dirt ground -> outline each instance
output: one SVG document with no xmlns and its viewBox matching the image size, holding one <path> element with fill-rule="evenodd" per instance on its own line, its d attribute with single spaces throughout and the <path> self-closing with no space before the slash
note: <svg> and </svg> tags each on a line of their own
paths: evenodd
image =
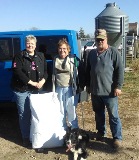
<svg viewBox="0 0 139 160">
<path fill-rule="evenodd" d="M 139 160 L 139 92 L 138 93 L 132 99 L 130 93 L 123 93 L 119 100 L 119 113 L 122 121 L 123 129 L 123 140 L 122 147 L 119 151 L 115 151 L 111 146 L 111 133 L 109 128 L 108 119 L 107 120 L 107 138 L 105 142 L 101 142 L 95 141 L 94 136 L 96 131 L 95 129 L 94 114 L 91 107 L 91 101 L 87 102 L 83 102 L 82 104 L 79 104 L 77 110 L 79 122 L 79 126 L 83 129 L 83 121 L 85 126 L 84 128 L 90 135 L 91 139 L 88 146 L 88 154 L 89 152 L 88 160 Z M 0 104 L 0 160 L 34 160 L 32 159 L 41 160 L 72 160 L 72 153 L 66 153 L 64 146 L 60 148 L 46 149 L 39 153 L 35 150 L 30 148 L 26 148 L 22 147 L 20 131 L 19 128 L 17 111 L 15 106 L 7 103 L 8 104 Z M 83 117 L 82 116 L 82 111 L 84 112 Z"/>
</svg>

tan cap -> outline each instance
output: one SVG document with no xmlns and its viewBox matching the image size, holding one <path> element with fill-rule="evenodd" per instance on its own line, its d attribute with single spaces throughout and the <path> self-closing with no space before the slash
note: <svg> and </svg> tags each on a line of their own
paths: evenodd
<svg viewBox="0 0 139 160">
<path fill-rule="evenodd" d="M 105 29 L 97 29 L 95 32 L 95 38 L 98 39 L 98 38 L 105 39 L 107 36 L 107 34 Z"/>
</svg>

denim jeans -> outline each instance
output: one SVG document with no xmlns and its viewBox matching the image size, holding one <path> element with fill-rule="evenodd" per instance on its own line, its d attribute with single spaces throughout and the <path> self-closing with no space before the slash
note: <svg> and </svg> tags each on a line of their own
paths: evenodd
<svg viewBox="0 0 139 160">
<path fill-rule="evenodd" d="M 96 128 L 100 134 L 104 135 L 106 134 L 106 130 L 105 115 L 105 106 L 107 109 L 109 117 L 109 121 L 110 127 L 112 133 L 113 139 L 117 139 L 122 140 L 122 126 L 121 121 L 119 117 L 118 110 L 118 97 L 103 96 L 99 96 L 93 95 L 91 96 L 92 100 L 93 109 L 95 113 Z"/>
<path fill-rule="evenodd" d="M 19 119 L 19 123 L 22 136 L 23 140 L 25 138 L 29 138 L 30 136 L 30 129 L 31 117 L 30 102 L 29 98 L 30 94 L 31 93 L 27 91 L 22 93 L 20 92 L 18 92 L 14 91 L 15 99 L 18 111 Z"/>
<path fill-rule="evenodd" d="M 74 128 L 78 128 L 78 122 L 76 112 L 76 107 L 78 103 L 78 99 L 79 97 L 78 95 L 74 96 L 73 95 L 72 91 L 72 87 L 61 87 L 57 86 L 56 89 L 56 93 L 58 93 L 58 98 L 60 102 L 61 107 L 63 111 L 63 126 L 66 131 L 67 127 L 67 123 L 71 126 L 72 130 Z"/>
</svg>

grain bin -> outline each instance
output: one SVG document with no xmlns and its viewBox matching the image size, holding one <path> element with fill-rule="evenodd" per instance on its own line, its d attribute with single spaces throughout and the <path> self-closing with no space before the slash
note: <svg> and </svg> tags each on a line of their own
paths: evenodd
<svg viewBox="0 0 139 160">
<path fill-rule="evenodd" d="M 97 29 L 101 28 L 106 29 L 106 30 L 108 34 L 108 42 L 109 44 L 118 48 L 122 42 L 122 38 L 126 35 L 129 30 L 129 19 L 127 15 L 123 12 L 120 9 L 116 4 L 117 3 L 108 3 L 107 5 L 106 3 L 106 7 L 95 19 L 95 28 Z"/>
</svg>

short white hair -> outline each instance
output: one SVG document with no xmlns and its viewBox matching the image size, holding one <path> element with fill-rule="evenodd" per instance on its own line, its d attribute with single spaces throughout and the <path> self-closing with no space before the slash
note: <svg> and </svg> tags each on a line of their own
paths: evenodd
<svg viewBox="0 0 139 160">
<path fill-rule="evenodd" d="M 33 35 L 27 35 L 26 38 L 26 42 L 28 42 L 30 40 L 34 40 L 35 43 L 37 43 L 37 40 L 35 36 Z"/>
</svg>

